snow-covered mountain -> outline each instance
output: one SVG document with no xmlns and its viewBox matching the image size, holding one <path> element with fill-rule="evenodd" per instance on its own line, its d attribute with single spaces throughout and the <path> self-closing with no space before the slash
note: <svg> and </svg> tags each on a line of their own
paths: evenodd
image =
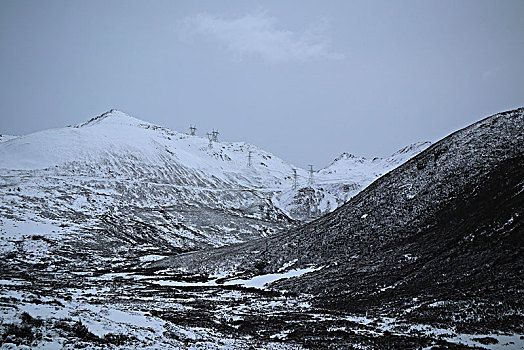
<svg viewBox="0 0 524 350">
<path fill-rule="evenodd" d="M 0 145 L 0 177 L 1 185 L 0 213 L 14 222 L 31 220 L 42 223 L 58 225 L 74 225 L 74 231 L 97 230 L 114 234 L 123 231 L 130 232 L 129 243 L 141 238 L 145 243 L 159 235 L 165 246 L 191 249 L 235 243 L 286 229 L 294 225 L 294 220 L 309 220 L 336 208 L 379 176 L 420 151 L 426 144 L 413 145 L 406 151 L 397 153 L 390 158 L 369 160 L 342 155 L 329 166 L 315 173 L 313 185 L 309 183 L 308 173 L 257 147 L 243 142 L 211 142 L 206 138 L 192 136 L 142 121 L 116 110 L 112 110 L 81 124 L 71 127 L 47 130 L 17 137 L 11 137 Z M 293 170 L 297 172 L 297 185 L 294 189 Z M 141 227 L 139 235 L 136 227 Z"/>
</svg>

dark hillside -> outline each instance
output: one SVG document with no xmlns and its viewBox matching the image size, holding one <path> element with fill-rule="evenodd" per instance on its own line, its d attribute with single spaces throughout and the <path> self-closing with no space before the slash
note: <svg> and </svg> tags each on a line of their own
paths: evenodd
<svg viewBox="0 0 524 350">
<path fill-rule="evenodd" d="M 298 260 L 292 267 L 325 266 L 321 270 L 295 278 L 277 281 L 272 287 L 316 295 L 317 307 L 361 313 L 371 311 L 390 314 L 401 314 L 413 320 L 465 327 L 472 331 L 487 329 L 522 330 L 524 290 L 523 275 L 524 259 L 522 218 L 524 214 L 524 108 L 490 116 L 445 138 L 403 165 L 380 178 L 338 210 L 311 223 L 267 240 L 259 240 L 233 247 L 183 256 L 171 260 L 170 265 L 209 271 L 236 266 L 246 273 L 266 273 L 276 271 L 289 261 Z"/>
</svg>

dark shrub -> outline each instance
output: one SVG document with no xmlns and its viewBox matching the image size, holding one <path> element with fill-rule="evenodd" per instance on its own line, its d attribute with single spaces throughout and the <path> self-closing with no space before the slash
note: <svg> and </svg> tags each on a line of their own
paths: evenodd
<svg viewBox="0 0 524 350">
<path fill-rule="evenodd" d="M 71 329 L 74 335 L 79 338 L 84 339 L 88 338 L 89 334 L 91 333 L 88 329 L 86 325 L 84 325 L 79 319 L 72 327 Z"/>
<path fill-rule="evenodd" d="M 132 338 L 124 334 L 120 334 L 108 333 L 103 336 L 102 341 L 106 343 L 115 345 L 119 346 L 124 345 L 129 342 L 130 342 Z"/>
<path fill-rule="evenodd" d="M 61 329 L 67 332 L 71 332 L 72 330 L 72 328 L 69 322 L 67 321 L 72 321 L 69 319 L 61 319 L 54 322 L 54 327 L 58 329 Z"/>
<path fill-rule="evenodd" d="M 481 337 L 477 338 L 474 338 L 472 339 L 480 343 L 485 345 L 489 345 L 498 344 L 498 340 L 496 338 L 490 337 Z"/>
<path fill-rule="evenodd" d="M 35 318 L 26 312 L 23 312 L 20 317 L 22 322 L 22 324 L 29 325 L 31 325 L 35 327 L 41 327 L 43 323 L 43 320 L 40 318 Z"/>
<path fill-rule="evenodd" d="M 17 344 L 24 342 L 32 342 L 36 338 L 31 327 L 28 325 L 8 324 L 2 337 L 2 342 L 8 340 Z"/>
</svg>

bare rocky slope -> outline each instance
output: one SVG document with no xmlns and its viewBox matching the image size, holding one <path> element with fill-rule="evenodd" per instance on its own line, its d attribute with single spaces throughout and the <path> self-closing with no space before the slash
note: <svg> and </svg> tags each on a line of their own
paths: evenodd
<svg viewBox="0 0 524 350">
<path fill-rule="evenodd" d="M 524 107 L 489 117 L 452 134 L 378 180 L 334 212 L 306 225 L 268 239 L 259 240 L 233 247 L 181 256 L 156 264 L 203 272 L 240 271 L 245 277 L 314 266 L 319 269 L 294 278 L 280 279 L 272 284 L 271 288 L 311 294 L 315 306 L 341 312 L 360 313 L 373 312 L 428 323 L 447 328 L 452 327 L 470 332 L 498 331 L 523 334 L 524 284 L 524 229 L 522 222 L 524 203 Z"/>
</svg>

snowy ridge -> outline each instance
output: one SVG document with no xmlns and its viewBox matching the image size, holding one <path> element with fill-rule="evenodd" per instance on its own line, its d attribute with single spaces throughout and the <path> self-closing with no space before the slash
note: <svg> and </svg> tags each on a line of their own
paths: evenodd
<svg viewBox="0 0 524 350">
<path fill-rule="evenodd" d="M 111 109 L 111 110 L 91 119 L 84 123 L 75 126 L 75 128 L 86 127 L 93 126 L 102 123 L 106 125 L 112 125 L 116 126 L 127 125 L 133 126 L 148 125 L 153 125 L 146 122 L 132 117 L 124 112 L 115 109 Z"/>
<path fill-rule="evenodd" d="M 347 153 L 343 153 L 338 157 L 328 166 L 318 171 L 321 178 L 325 176 L 329 179 L 335 179 L 331 175 L 337 174 L 347 180 L 347 176 L 361 176 L 361 179 L 355 178 L 356 181 L 360 181 L 366 178 L 375 178 L 381 175 L 385 172 L 403 163 L 424 150 L 432 144 L 429 142 L 419 142 L 407 146 L 399 150 L 389 157 L 385 158 L 379 158 L 367 159 L 363 157 L 357 157 Z"/>
</svg>

